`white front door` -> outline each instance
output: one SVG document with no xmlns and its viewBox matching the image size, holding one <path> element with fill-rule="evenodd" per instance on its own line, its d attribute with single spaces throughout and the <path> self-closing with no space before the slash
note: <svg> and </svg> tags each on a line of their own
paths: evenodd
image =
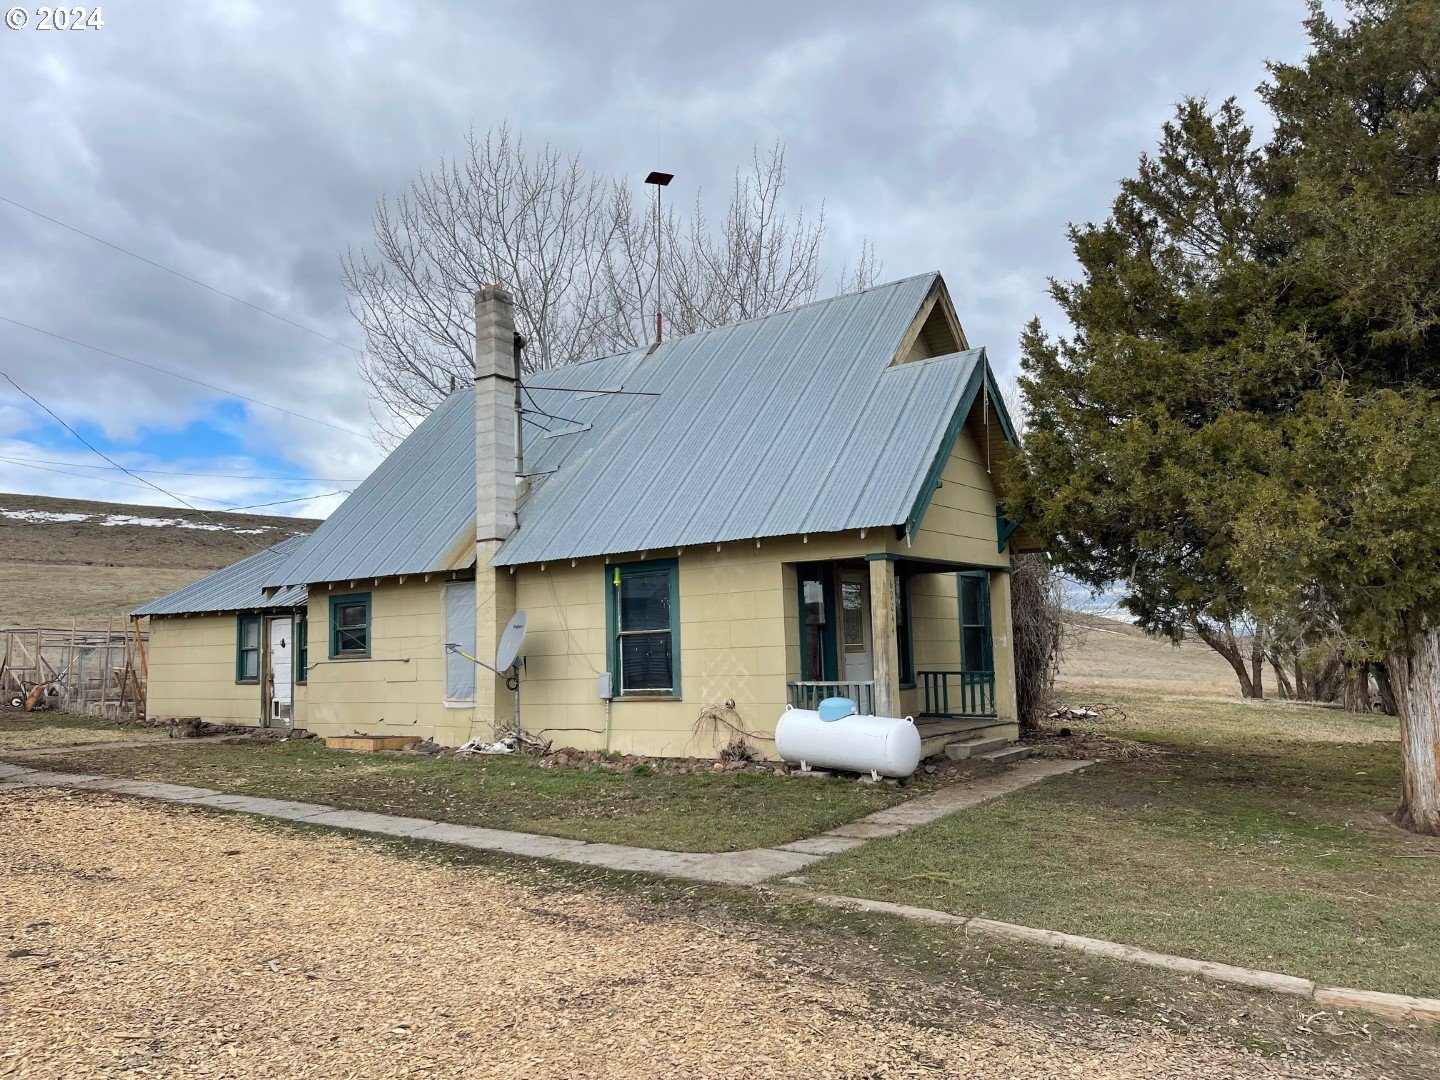
<svg viewBox="0 0 1440 1080">
<path fill-rule="evenodd" d="M 873 677 L 869 579 L 867 570 L 841 569 L 838 576 L 839 610 L 837 643 L 843 681 L 869 682 Z"/>
<path fill-rule="evenodd" d="M 282 617 L 269 619 L 269 668 L 268 672 L 269 702 L 267 725 L 274 727 L 286 727 L 292 723 L 293 709 L 293 687 L 294 627 L 292 617 Z"/>
</svg>

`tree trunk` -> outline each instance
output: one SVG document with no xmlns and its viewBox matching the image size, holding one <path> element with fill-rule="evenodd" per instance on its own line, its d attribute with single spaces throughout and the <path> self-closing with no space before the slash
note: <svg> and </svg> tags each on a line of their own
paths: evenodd
<svg viewBox="0 0 1440 1080">
<path fill-rule="evenodd" d="M 1390 682 L 1387 666 L 1381 662 L 1372 662 L 1371 670 L 1375 680 L 1378 695 L 1381 701 L 1382 707 L 1386 715 L 1394 716 L 1398 715 L 1396 697 Z"/>
<path fill-rule="evenodd" d="M 1284 666 L 1279 657 L 1271 655 L 1271 662 L 1276 679 L 1277 693 L 1283 698 L 1292 700 L 1297 697 L 1297 693 L 1288 676 Z"/>
<path fill-rule="evenodd" d="M 1326 661 L 1324 668 L 1315 678 L 1312 684 L 1313 693 L 1309 700 L 1323 702 L 1333 702 L 1340 696 L 1341 686 L 1344 674 L 1343 664 L 1338 655 L 1332 654 Z"/>
<path fill-rule="evenodd" d="M 1251 642 L 1251 675 L 1252 691 L 1251 696 L 1257 699 L 1262 699 L 1264 695 L 1263 685 L 1265 656 L 1261 637 L 1258 629 Z"/>
<path fill-rule="evenodd" d="M 1345 704 L 1346 710 L 1353 713 L 1366 714 L 1373 712 L 1369 681 L 1369 663 L 1361 662 L 1351 669 L 1350 675 L 1345 684 Z"/>
<path fill-rule="evenodd" d="M 1403 828 L 1426 835 L 1440 836 L 1440 627 L 1430 627 L 1412 636 L 1405 645 L 1392 651 L 1387 662 L 1390 683 L 1395 696 L 1400 729 L 1402 761 L 1402 798 L 1396 821 Z"/>
<path fill-rule="evenodd" d="M 1254 697 L 1253 684 L 1244 659 L 1234 638 L 1233 633 L 1228 630 L 1217 631 L 1211 628 L 1198 619 L 1191 619 L 1191 626 L 1202 640 L 1227 661 L 1235 672 L 1240 684 L 1242 697 Z"/>
</svg>

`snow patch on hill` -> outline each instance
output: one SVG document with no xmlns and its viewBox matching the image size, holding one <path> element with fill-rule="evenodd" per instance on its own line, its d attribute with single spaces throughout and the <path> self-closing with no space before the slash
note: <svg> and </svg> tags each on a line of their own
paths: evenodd
<svg viewBox="0 0 1440 1080">
<path fill-rule="evenodd" d="M 228 532 L 238 535 L 257 535 L 280 530 L 274 526 L 263 526 L 248 528 L 230 527 L 215 523 L 190 521 L 182 518 L 160 518 L 111 513 L 103 516 L 79 513 L 67 513 L 38 510 L 15 510 L 0 508 L 0 516 L 10 520 L 34 523 L 67 523 L 87 521 L 97 521 L 100 525 L 109 527 L 120 526 L 169 527 L 206 531 Z"/>
</svg>

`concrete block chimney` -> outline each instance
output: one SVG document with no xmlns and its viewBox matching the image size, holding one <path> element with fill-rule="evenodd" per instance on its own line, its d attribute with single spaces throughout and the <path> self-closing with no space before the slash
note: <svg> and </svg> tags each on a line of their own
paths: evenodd
<svg viewBox="0 0 1440 1080">
<path fill-rule="evenodd" d="M 476 657 L 488 664 L 493 663 L 501 635 L 516 609 L 515 577 L 506 569 L 493 568 L 489 563 L 501 545 L 517 528 L 519 449 L 517 345 L 512 297 L 502 288 L 492 284 L 475 293 L 476 329 L 474 400 L 476 456 Z M 472 733 L 497 737 L 510 729 L 514 703 L 502 680 L 483 667 L 477 671 L 476 704 Z"/>
<path fill-rule="evenodd" d="M 516 528 L 518 433 L 516 410 L 517 376 L 513 298 L 500 286 L 486 286 L 475 295 L 476 329 L 474 401 L 476 445 L 477 542 L 504 541 Z"/>
</svg>

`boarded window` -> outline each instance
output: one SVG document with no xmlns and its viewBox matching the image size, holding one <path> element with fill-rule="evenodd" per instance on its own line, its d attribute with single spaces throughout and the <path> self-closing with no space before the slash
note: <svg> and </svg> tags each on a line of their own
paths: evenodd
<svg viewBox="0 0 1440 1080">
<path fill-rule="evenodd" d="M 446 613 L 445 642 L 458 648 L 446 650 L 446 676 L 445 701 L 452 703 L 473 703 L 476 695 L 477 665 L 460 652 L 476 655 L 476 587 L 474 582 L 451 582 L 445 588 Z"/>
</svg>

